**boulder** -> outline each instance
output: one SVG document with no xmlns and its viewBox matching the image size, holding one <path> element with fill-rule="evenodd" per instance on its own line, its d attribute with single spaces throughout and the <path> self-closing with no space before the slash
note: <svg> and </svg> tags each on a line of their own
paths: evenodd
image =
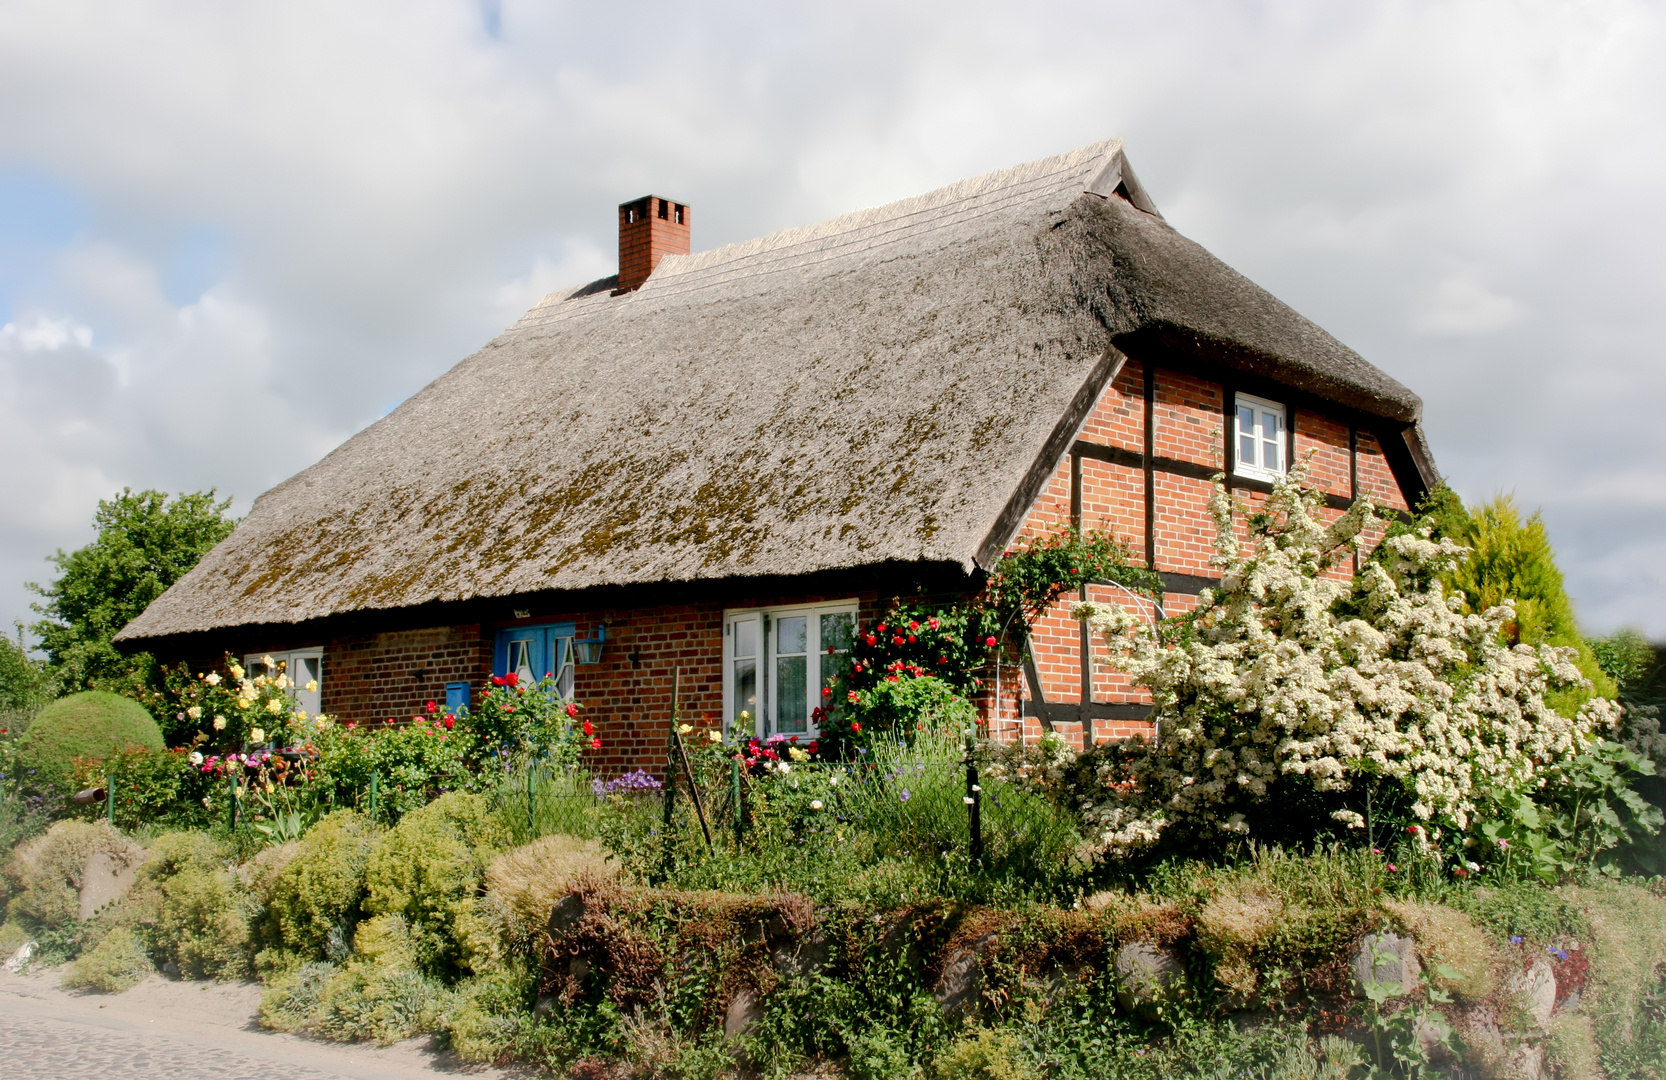
<svg viewBox="0 0 1666 1080">
<path fill-rule="evenodd" d="M 90 920 L 101 910 L 123 898 L 131 888 L 145 856 L 144 850 L 133 844 L 129 850 L 118 853 L 96 851 L 89 855 L 84 865 L 78 895 L 78 919 L 83 922 Z"/>
<path fill-rule="evenodd" d="M 990 933 L 984 935 L 968 946 L 959 947 L 951 951 L 946 958 L 940 975 L 933 989 L 933 997 L 947 1014 L 960 1015 L 968 1013 L 975 1009 L 983 984 L 981 963 L 996 941 L 996 934 Z"/>
<path fill-rule="evenodd" d="M 1353 956 L 1352 967 L 1356 992 L 1364 997 L 1368 983 L 1389 984 L 1391 998 L 1414 993 L 1419 987 L 1421 968 L 1416 954 L 1414 938 L 1400 936 L 1390 931 L 1365 935 Z"/>
<path fill-rule="evenodd" d="M 743 988 L 732 1001 L 726 1012 L 724 1022 L 724 1038 L 731 1041 L 745 1036 L 762 1019 L 763 1009 L 754 991 L 749 988 Z"/>
<path fill-rule="evenodd" d="M 1557 986 L 1552 966 L 1545 957 L 1540 956 L 1525 970 L 1514 975 L 1505 983 L 1505 988 L 1531 1016 L 1536 1026 L 1543 1028 L 1547 1026 L 1555 1009 L 1557 997 Z"/>
<path fill-rule="evenodd" d="M 17 948 L 1 967 L 7 972 L 18 973 L 24 970 L 32 959 L 37 949 L 37 943 L 33 941 L 27 941 Z"/>
<path fill-rule="evenodd" d="M 574 892 L 565 896 L 554 905 L 547 924 L 547 931 L 552 940 L 562 937 L 584 917 L 587 907 L 582 893 Z"/>
<path fill-rule="evenodd" d="M 1118 950 L 1113 964 L 1118 983 L 1117 998 L 1123 1008 L 1128 1009 L 1149 1005 L 1159 1000 L 1181 979 L 1183 972 L 1179 960 L 1170 952 L 1150 942 L 1131 942 Z"/>
</svg>

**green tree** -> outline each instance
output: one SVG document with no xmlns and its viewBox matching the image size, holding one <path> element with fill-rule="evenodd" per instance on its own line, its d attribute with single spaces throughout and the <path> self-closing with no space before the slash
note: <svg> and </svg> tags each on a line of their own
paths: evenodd
<svg viewBox="0 0 1666 1080">
<path fill-rule="evenodd" d="M 231 532 L 237 521 L 225 515 L 231 500 L 216 501 L 214 490 L 173 496 L 153 489 L 135 493 L 125 488 L 117 497 L 100 501 L 94 520 L 98 538 L 68 555 L 61 550 L 49 558 L 61 574 L 50 586 L 28 585 L 46 601 L 32 607 L 45 618 L 32 625 L 64 690 L 95 688 L 127 690 L 149 683 L 155 661 L 146 653 L 123 656 L 111 643 L 113 636 Z"/>
<path fill-rule="evenodd" d="M 1542 518 L 1537 511 L 1524 518 L 1510 495 L 1500 495 L 1482 506 L 1467 508 L 1454 492 L 1442 485 L 1431 492 L 1417 510 L 1436 538 L 1447 537 L 1471 549 L 1471 554 L 1444 577 L 1448 590 L 1462 593 L 1468 610 L 1478 613 L 1513 598 L 1516 618 L 1502 628 L 1507 644 L 1548 645 L 1575 648 L 1577 667 L 1591 683 L 1590 689 L 1571 688 L 1551 694 L 1546 700 L 1563 715 L 1571 716 L 1585 700 L 1595 696 L 1614 698 L 1618 688 L 1578 629 L 1575 613 Z"/>
<path fill-rule="evenodd" d="M 6 729 L 15 734 L 27 726 L 29 720 L 52 696 L 52 679 L 44 664 L 29 657 L 23 641 L 23 629 L 19 622 L 17 642 L 0 636 L 0 729 Z"/>
</svg>

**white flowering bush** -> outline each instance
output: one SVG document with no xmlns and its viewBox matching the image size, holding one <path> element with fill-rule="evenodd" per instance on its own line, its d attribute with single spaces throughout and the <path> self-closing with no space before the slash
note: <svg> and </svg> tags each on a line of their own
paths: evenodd
<svg viewBox="0 0 1666 1080">
<path fill-rule="evenodd" d="M 1322 493 L 1302 487 L 1306 469 L 1300 465 L 1275 487 L 1263 510 L 1250 515 L 1218 482 L 1210 505 L 1221 586 L 1201 593 L 1195 613 L 1153 625 L 1118 605 L 1079 604 L 1074 611 L 1106 639 L 1114 663 L 1153 695 L 1156 738 L 1099 757 L 1083 812 L 1101 851 L 1130 852 L 1170 839 L 1209 844 L 1236 837 L 1288 839 L 1365 826 L 1371 807 L 1419 824 L 1419 838 L 1463 835 L 1490 792 L 1532 790 L 1545 768 L 1582 752 L 1615 727 L 1620 713 L 1612 700 L 1592 699 L 1570 718 L 1546 706 L 1545 693 L 1583 681 L 1568 649 L 1503 645 L 1499 629 L 1513 616 L 1509 603 L 1478 614 L 1463 614 L 1458 599 L 1446 595 L 1439 578 L 1467 553 L 1459 545 L 1417 533 L 1389 537 L 1355 577 L 1342 571 L 1381 521 L 1363 500 L 1333 524 L 1322 520 Z M 1245 545 L 1233 530 L 1235 513 L 1248 523 Z"/>
</svg>

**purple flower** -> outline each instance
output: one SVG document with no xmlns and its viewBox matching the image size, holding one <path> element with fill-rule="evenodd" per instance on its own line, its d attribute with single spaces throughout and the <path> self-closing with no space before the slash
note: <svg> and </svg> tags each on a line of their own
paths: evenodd
<svg viewBox="0 0 1666 1080">
<path fill-rule="evenodd" d="M 640 768 L 632 772 L 624 774 L 610 781 L 593 780 L 592 789 L 596 797 L 639 791 L 653 791 L 662 789 L 662 783 L 644 770 Z"/>
<path fill-rule="evenodd" d="M 1524 940 L 1522 936 L 1516 935 L 1509 938 L 1511 944 L 1521 944 Z"/>
<path fill-rule="evenodd" d="M 900 801 L 907 802 L 911 797 L 911 792 L 905 788 L 900 792 Z"/>
</svg>

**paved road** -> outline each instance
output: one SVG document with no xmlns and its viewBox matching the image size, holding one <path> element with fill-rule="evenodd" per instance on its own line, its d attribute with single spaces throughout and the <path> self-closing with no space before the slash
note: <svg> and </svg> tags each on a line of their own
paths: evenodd
<svg viewBox="0 0 1666 1080">
<path fill-rule="evenodd" d="M 435 1080 L 442 1077 L 500 1080 L 507 1075 L 496 1070 L 471 1070 L 415 1041 L 388 1048 L 319 1042 L 261 1030 L 256 1019 L 258 986 L 176 982 L 155 976 L 121 996 L 58 991 L 56 971 L 16 975 L 0 974 L 0 1075 L 9 1080 L 104 1080 L 161 1077 L 182 1080 Z"/>
</svg>

